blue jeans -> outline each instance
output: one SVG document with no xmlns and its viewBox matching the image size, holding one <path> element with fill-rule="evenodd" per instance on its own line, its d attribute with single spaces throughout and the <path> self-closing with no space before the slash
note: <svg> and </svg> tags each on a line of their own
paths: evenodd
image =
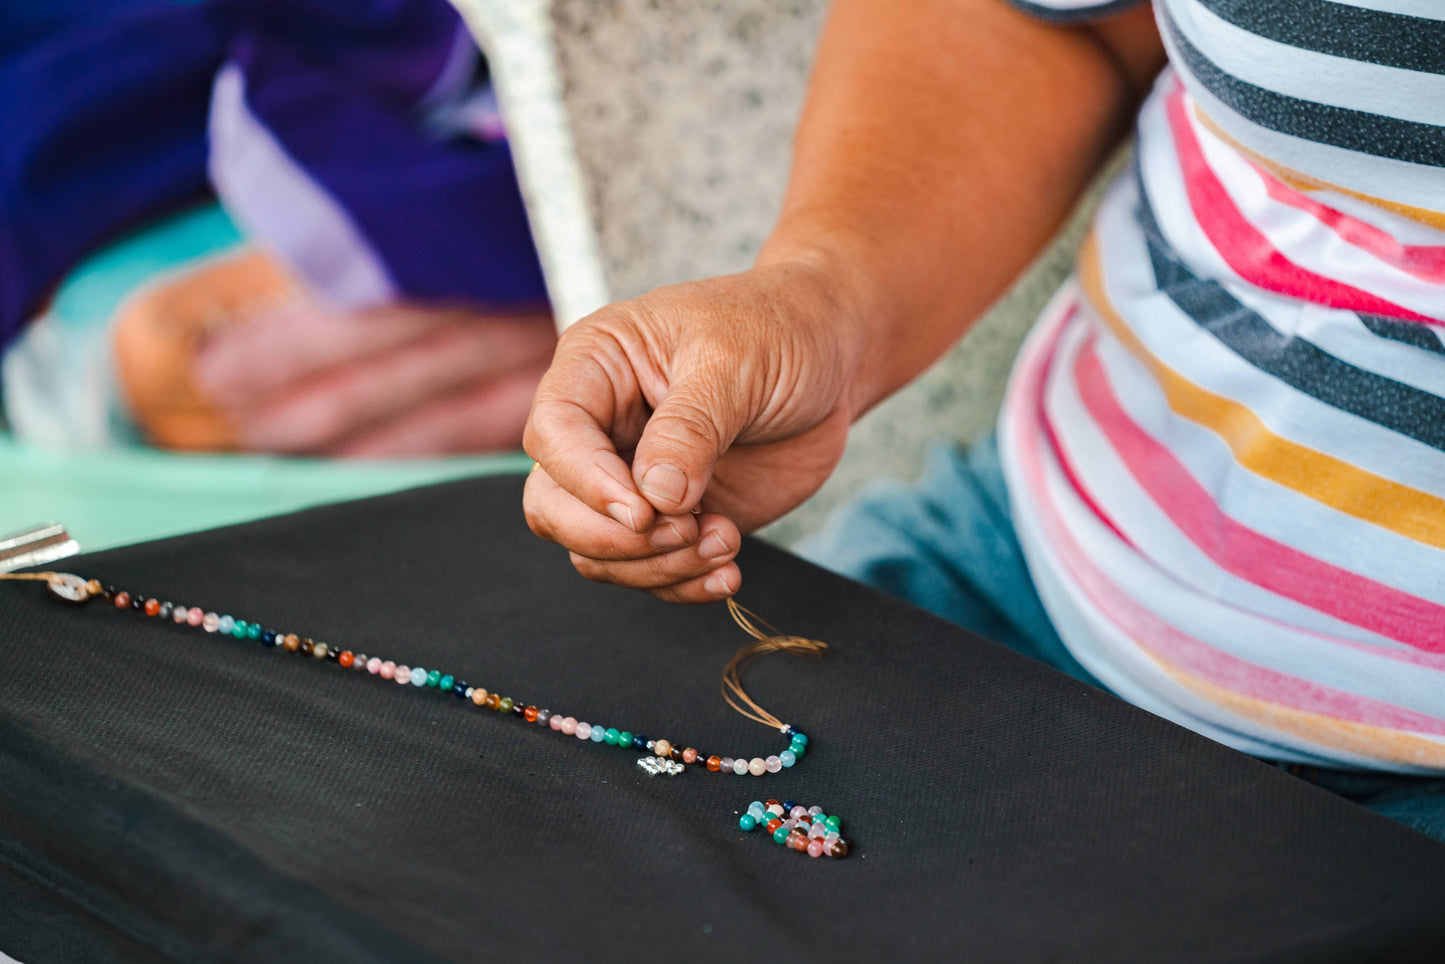
<svg viewBox="0 0 1445 964">
<path fill-rule="evenodd" d="M 1012 523 L 995 439 L 991 435 L 965 450 L 941 444 L 930 451 L 922 478 L 916 483 L 885 482 L 872 485 L 833 513 L 825 527 L 798 546 L 799 553 L 817 564 L 897 596 L 1096 687 L 1105 688 L 1075 660 L 1063 644 L 1045 612 L 1026 567 Z M 1296 775 L 1445 843 L 1445 779 L 1276 764 Z"/>
</svg>

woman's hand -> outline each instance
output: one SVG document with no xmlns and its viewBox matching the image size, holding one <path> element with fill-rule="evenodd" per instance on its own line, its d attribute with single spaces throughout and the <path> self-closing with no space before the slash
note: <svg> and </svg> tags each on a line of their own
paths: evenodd
<svg viewBox="0 0 1445 964">
<path fill-rule="evenodd" d="M 561 339 L 551 368 L 540 384 L 523 442 L 537 465 L 527 483 L 524 502 L 529 524 L 538 535 L 566 546 L 578 571 L 588 578 L 643 589 L 672 602 L 702 603 L 733 595 L 741 583 L 733 560 L 745 533 L 789 511 L 821 486 L 841 456 L 853 413 L 850 395 L 862 350 L 855 298 L 845 297 L 818 267 L 790 261 L 719 278 L 673 286 L 600 310 L 569 329 Z"/>
</svg>

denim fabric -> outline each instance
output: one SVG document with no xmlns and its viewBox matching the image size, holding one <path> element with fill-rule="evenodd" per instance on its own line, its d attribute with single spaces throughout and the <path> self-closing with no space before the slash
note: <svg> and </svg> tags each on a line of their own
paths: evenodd
<svg viewBox="0 0 1445 964">
<path fill-rule="evenodd" d="M 1066 649 L 1048 618 L 1031 580 L 1012 524 L 995 438 L 990 435 L 966 449 L 940 443 L 930 450 L 922 477 L 913 485 L 894 481 L 874 483 L 833 513 L 823 528 L 797 545 L 797 553 L 819 565 L 892 594 L 1094 686 L 1104 688 Z M 1445 779 L 1281 765 L 1289 772 L 1445 843 Z"/>
</svg>

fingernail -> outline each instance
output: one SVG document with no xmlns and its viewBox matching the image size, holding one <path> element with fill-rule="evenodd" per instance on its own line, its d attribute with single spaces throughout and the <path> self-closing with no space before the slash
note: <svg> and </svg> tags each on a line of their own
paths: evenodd
<svg viewBox="0 0 1445 964">
<path fill-rule="evenodd" d="M 698 552 L 703 558 L 712 559 L 724 557 L 732 551 L 720 535 L 715 530 L 709 532 L 698 546 Z"/>
<path fill-rule="evenodd" d="M 615 502 L 607 504 L 607 511 L 614 519 L 631 530 L 636 531 L 633 511 L 631 507 L 623 503 Z"/>
<path fill-rule="evenodd" d="M 649 469 L 642 480 L 642 489 L 650 496 L 671 503 L 678 503 L 685 497 L 687 488 L 687 479 L 684 473 L 674 465 L 666 464 L 658 464 Z"/>
<path fill-rule="evenodd" d="M 649 537 L 650 544 L 656 549 L 674 549 L 685 545 L 687 541 L 673 523 L 667 523 L 653 531 Z"/>
<path fill-rule="evenodd" d="M 710 575 L 704 583 L 704 589 L 709 593 L 715 595 L 731 595 L 734 591 L 726 573 L 719 571 Z"/>
</svg>

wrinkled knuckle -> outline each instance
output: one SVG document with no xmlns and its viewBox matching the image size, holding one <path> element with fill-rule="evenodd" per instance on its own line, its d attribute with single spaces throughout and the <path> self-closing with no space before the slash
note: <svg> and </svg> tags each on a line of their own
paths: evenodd
<svg viewBox="0 0 1445 964">
<path fill-rule="evenodd" d="M 598 561 L 575 552 L 570 552 L 570 559 L 575 570 L 583 577 L 594 582 L 609 582 L 606 568 Z"/>
</svg>

